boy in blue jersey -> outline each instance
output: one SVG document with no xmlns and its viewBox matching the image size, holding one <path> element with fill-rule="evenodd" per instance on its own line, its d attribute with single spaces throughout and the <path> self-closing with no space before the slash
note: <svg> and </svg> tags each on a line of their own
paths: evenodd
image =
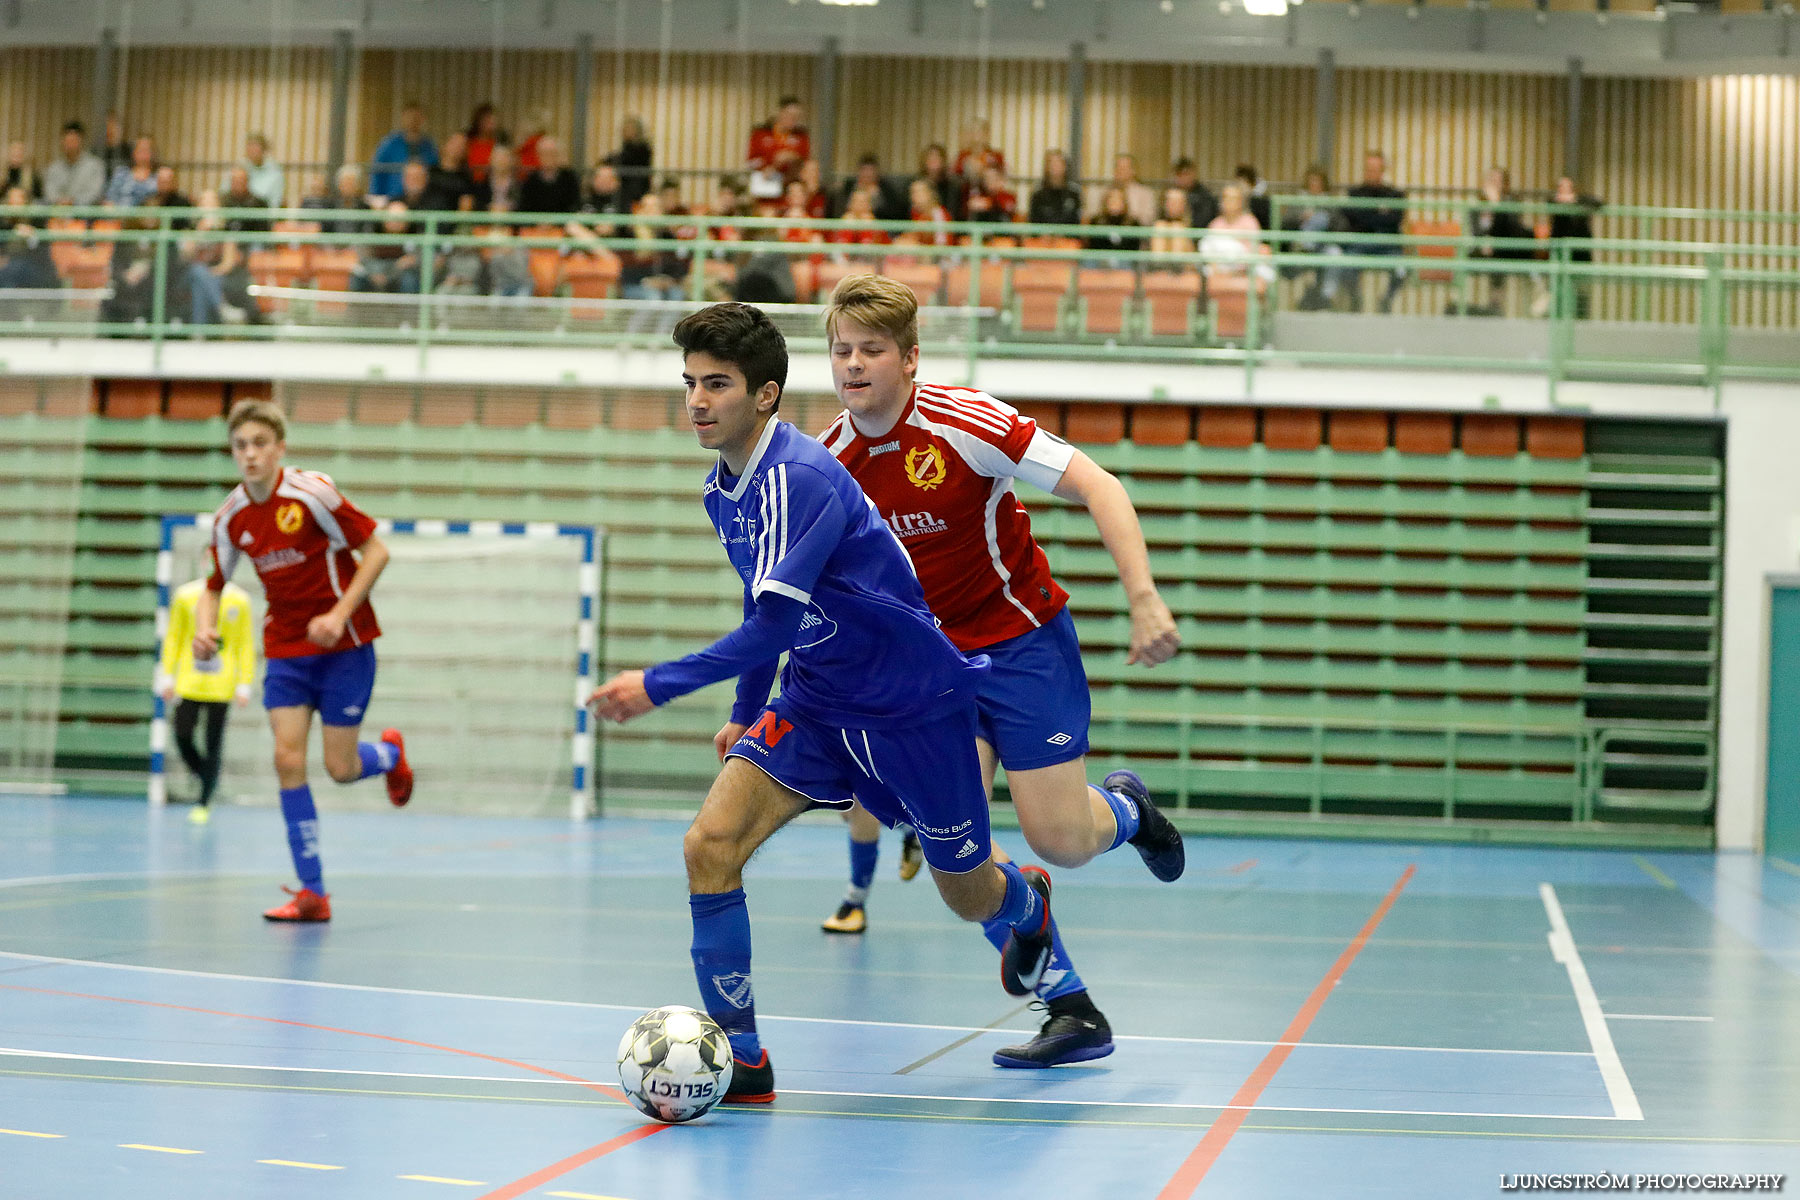
<svg viewBox="0 0 1800 1200">
<path fill-rule="evenodd" d="M 687 411 L 700 444 L 720 455 L 701 495 L 730 562 L 743 579 L 745 623 L 704 651 L 642 671 L 621 672 L 595 691 L 589 702 L 601 718 L 623 723 L 681 695 L 730 677 L 739 679 L 731 718 L 714 740 L 724 767 L 683 840 L 694 932 L 692 957 L 705 1008 L 731 1038 L 735 1063 L 727 1101 L 761 1103 L 775 1098 L 772 1066 L 756 1030 L 750 972 L 751 940 L 741 869 L 758 847 L 790 820 L 812 806 L 848 807 L 854 797 L 886 824 L 907 823 L 917 832 L 940 893 L 953 912 L 970 922 L 1000 922 L 1012 931 L 1002 955 L 1002 984 L 1014 996 L 1032 994 L 1052 954 L 1048 879 L 1041 871 L 993 861 L 985 789 L 975 746 L 975 687 L 987 660 L 965 658 L 939 630 L 906 554 L 851 476 L 819 443 L 776 417 L 787 368 L 786 342 L 765 314 L 745 304 L 717 304 L 681 320 L 673 334 L 683 353 Z M 789 654 L 778 699 L 767 700 L 778 658 Z"/>
</svg>

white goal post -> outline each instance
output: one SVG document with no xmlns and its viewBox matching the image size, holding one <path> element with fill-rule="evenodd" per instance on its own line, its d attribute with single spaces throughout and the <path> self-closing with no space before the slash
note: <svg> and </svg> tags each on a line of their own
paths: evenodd
<svg viewBox="0 0 1800 1200">
<path fill-rule="evenodd" d="M 431 811 L 505 815 L 551 815 L 565 805 L 570 819 L 585 819 L 597 811 L 594 721 L 585 706 L 598 669 L 604 554 L 604 531 L 587 525 L 485 521 L 397 520 L 377 523 L 393 556 L 372 596 L 384 632 L 376 644 L 379 667 L 365 737 L 387 724 L 405 732 L 421 806 Z M 251 802 L 274 803 L 272 738 L 256 689 L 249 710 L 230 710 L 219 800 L 245 795 Z M 158 651 L 169 627 L 171 597 L 183 581 L 201 572 L 213 514 L 164 514 L 156 566 Z M 169 801 L 172 706 L 156 693 L 150 732 L 149 802 L 154 808 Z M 341 788 L 325 782 L 332 807 L 381 809 L 387 804 L 378 780 Z M 251 596 L 260 657 L 263 592 L 254 578 L 237 580 Z"/>
</svg>

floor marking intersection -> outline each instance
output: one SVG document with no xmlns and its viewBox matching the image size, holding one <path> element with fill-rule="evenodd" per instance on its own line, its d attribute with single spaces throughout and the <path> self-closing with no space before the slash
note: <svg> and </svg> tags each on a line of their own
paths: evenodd
<svg viewBox="0 0 1800 1200">
<path fill-rule="evenodd" d="M 1628 1120 L 1643 1120 L 1643 1113 L 1613 1042 L 1603 1011 L 1554 890 L 1547 881 L 1539 884 L 1540 895 L 1551 925 L 1547 938 L 1553 957 L 1566 968 L 1575 994 L 1578 1006 L 1616 1116 Z"/>
</svg>

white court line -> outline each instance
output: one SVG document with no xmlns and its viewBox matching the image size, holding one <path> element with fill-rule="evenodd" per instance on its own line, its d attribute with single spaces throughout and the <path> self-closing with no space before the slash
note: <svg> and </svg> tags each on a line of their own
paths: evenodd
<svg viewBox="0 0 1800 1200">
<path fill-rule="evenodd" d="M 912 1100 L 955 1103 L 1109 1107 L 1185 1111 L 1216 1111 L 1245 1110 L 1342 1115 L 1410 1115 L 1436 1117 L 1488 1117 L 1508 1119 L 1587 1120 L 1608 1121 L 1624 1119 L 1616 1116 L 1545 1113 L 1514 1113 L 1475 1111 L 1428 1110 L 1220 1104 L 1087 1099 L 1011 1097 L 792 1089 L 783 1087 L 782 1095 L 887 1100 Z M 591 1081 L 533 1077 L 441 1074 L 272 1065 L 128 1058 L 0 1048 L 0 1056 L 245 1071 L 340 1075 L 454 1082 L 527 1083 L 550 1087 L 591 1088 Z"/>
<path fill-rule="evenodd" d="M 602 1011 L 642 1013 L 655 1005 L 624 1005 L 415 989 L 203 971 L 0 951 L 0 958 L 16 958 L 43 963 L 244 982 L 451 999 L 535 1005 Z M 758 1022 L 781 1022 L 959 1033 L 1012 1033 L 1033 1031 L 1033 1027 L 964 1026 L 758 1014 Z M 1507 1049 L 1342 1043 L 1300 1042 L 1296 1048 L 1337 1049 L 1459 1054 L 1593 1057 L 1588 1051 Z M 1202 1038 L 1115 1034 L 1115 1040 L 1178 1044 L 1271 1047 L 1279 1043 L 1270 1040 Z"/>
<path fill-rule="evenodd" d="M 1606 1013 L 1605 1017 L 1610 1020 L 1633 1020 L 1656 1021 L 1694 1022 L 1714 1022 L 1714 1017 L 1707 1015 L 1672 1015 L 1650 1014 Z"/>
<path fill-rule="evenodd" d="M 1616 1117 L 1625 1120 L 1643 1120 L 1643 1113 L 1615 1047 L 1602 1009 L 1553 888 L 1548 882 L 1541 882 L 1539 892 L 1551 925 L 1547 938 L 1553 957 L 1566 968 L 1599 1069 Z"/>
<path fill-rule="evenodd" d="M 0 879 L 0 889 L 53 884 L 127 880 L 147 882 L 165 879 L 198 878 L 207 877 L 225 879 L 251 877 L 246 875 L 221 875 L 217 872 L 202 870 L 167 872 L 152 872 L 140 870 L 127 872 L 103 872 L 25 877 Z"/>
</svg>

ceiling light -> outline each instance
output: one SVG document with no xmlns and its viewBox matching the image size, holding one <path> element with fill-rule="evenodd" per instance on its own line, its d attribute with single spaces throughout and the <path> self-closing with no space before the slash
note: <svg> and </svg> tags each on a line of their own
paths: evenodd
<svg viewBox="0 0 1800 1200">
<path fill-rule="evenodd" d="M 1243 7 L 1245 12 L 1250 15 L 1261 16 L 1280 16 L 1285 15 L 1288 9 L 1288 0 L 1243 0 Z"/>
</svg>

